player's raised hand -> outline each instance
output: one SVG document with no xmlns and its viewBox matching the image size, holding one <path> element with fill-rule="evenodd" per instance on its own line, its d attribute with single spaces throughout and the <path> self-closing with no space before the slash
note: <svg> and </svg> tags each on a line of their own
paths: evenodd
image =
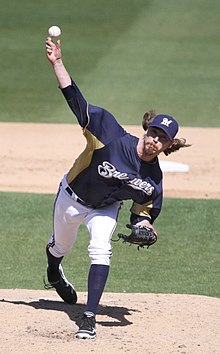
<svg viewBox="0 0 220 354">
<path fill-rule="evenodd" d="M 51 38 L 52 37 L 47 37 L 45 45 L 46 49 L 46 55 L 48 59 L 53 65 L 60 59 L 61 59 L 61 51 L 60 40 L 56 40 L 58 41 L 54 44 Z"/>
</svg>

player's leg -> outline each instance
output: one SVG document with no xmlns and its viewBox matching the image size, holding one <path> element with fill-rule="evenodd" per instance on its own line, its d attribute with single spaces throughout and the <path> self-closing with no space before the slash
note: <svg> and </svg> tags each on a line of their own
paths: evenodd
<svg viewBox="0 0 220 354">
<path fill-rule="evenodd" d="M 47 274 L 50 285 L 55 288 L 57 292 L 64 301 L 71 304 L 77 303 L 77 296 L 74 287 L 65 277 L 61 263 L 63 257 L 69 253 L 76 241 L 78 229 L 85 215 L 85 211 L 79 210 L 78 205 L 79 204 L 74 201 L 61 189 L 58 193 L 54 206 L 54 228 L 53 233 L 48 242 L 46 251 L 48 263 Z"/>
<path fill-rule="evenodd" d="M 111 238 L 116 226 L 119 207 L 120 203 L 115 203 L 115 204 L 102 209 L 93 210 L 86 218 L 86 225 L 90 234 L 90 243 L 88 248 L 91 264 L 88 279 L 88 295 L 86 307 L 82 323 L 76 335 L 79 338 L 93 338 L 96 336 L 95 319 L 98 306 L 109 274 L 110 258 L 112 254 L 111 247 Z"/>
</svg>

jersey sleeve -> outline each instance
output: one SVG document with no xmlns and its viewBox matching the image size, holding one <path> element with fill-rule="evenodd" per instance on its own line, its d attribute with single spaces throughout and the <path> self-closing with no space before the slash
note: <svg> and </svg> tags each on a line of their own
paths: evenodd
<svg viewBox="0 0 220 354">
<path fill-rule="evenodd" d="M 144 204 L 140 204 L 133 202 L 131 209 L 130 208 L 131 213 L 130 220 L 133 225 L 143 220 L 147 220 L 152 224 L 158 216 L 161 210 L 162 206 L 162 193 L 160 193 L 156 198 L 155 200 L 151 200 Z"/>
<path fill-rule="evenodd" d="M 87 115 L 88 108 L 88 104 L 81 92 L 73 80 L 72 81 L 71 85 L 68 86 L 62 89 L 61 90 L 70 108 L 76 117 L 80 126 L 84 128 L 88 123 L 88 113 Z"/>
</svg>

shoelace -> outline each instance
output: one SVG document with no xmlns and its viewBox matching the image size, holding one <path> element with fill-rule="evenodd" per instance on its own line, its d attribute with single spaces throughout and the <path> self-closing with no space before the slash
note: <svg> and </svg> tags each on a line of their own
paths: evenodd
<svg viewBox="0 0 220 354">
<path fill-rule="evenodd" d="M 54 288 L 54 284 L 53 286 L 52 283 L 47 283 L 45 279 L 45 275 L 43 278 L 44 288 L 47 290 Z M 59 281 L 55 282 L 53 283 L 55 284 L 59 282 Z"/>
</svg>

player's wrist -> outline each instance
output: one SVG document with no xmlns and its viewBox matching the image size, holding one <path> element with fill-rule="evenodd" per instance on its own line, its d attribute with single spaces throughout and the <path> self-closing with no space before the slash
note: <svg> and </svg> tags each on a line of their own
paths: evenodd
<svg viewBox="0 0 220 354">
<path fill-rule="evenodd" d="M 63 63 L 61 57 L 57 58 L 52 62 L 52 64 L 55 68 L 56 67 L 62 67 L 63 65 Z"/>
</svg>

